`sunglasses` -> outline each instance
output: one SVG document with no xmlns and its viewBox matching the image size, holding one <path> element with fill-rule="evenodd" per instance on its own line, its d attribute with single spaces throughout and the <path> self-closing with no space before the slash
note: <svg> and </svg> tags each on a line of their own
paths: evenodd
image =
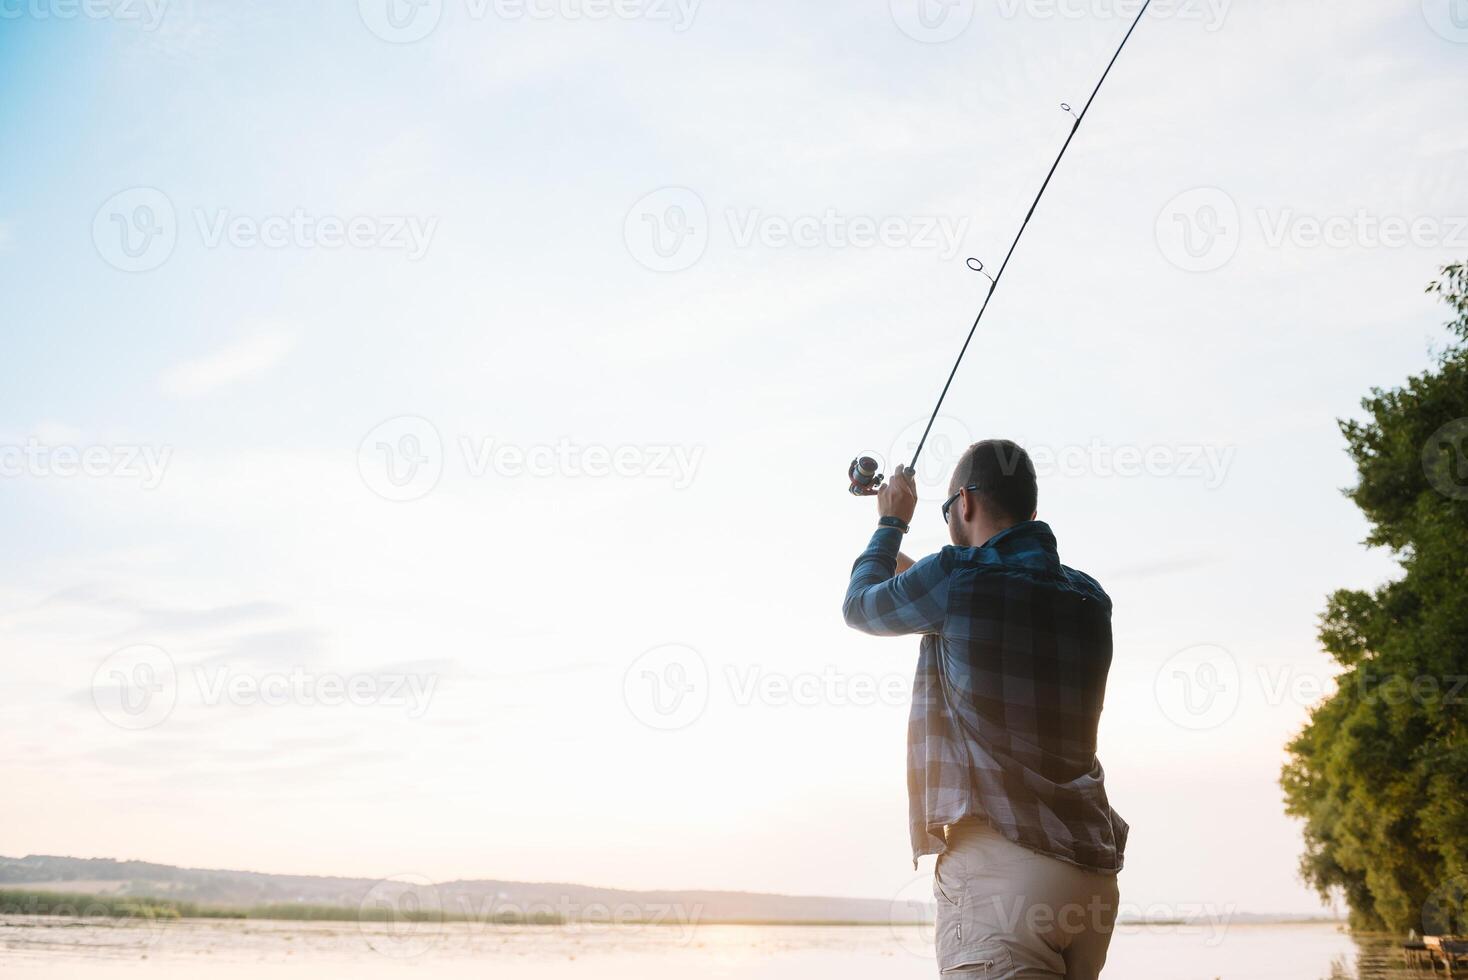
<svg viewBox="0 0 1468 980">
<path fill-rule="evenodd" d="M 945 525 L 949 523 L 950 519 L 950 510 L 952 506 L 961 496 L 964 491 L 968 491 L 977 492 L 979 489 L 977 485 L 970 484 L 962 488 L 956 493 L 949 497 L 942 505 L 942 514 Z"/>
</svg>

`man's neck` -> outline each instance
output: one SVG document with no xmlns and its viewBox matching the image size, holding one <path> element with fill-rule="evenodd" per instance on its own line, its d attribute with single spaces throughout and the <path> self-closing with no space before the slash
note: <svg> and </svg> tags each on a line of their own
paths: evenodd
<svg viewBox="0 0 1468 980">
<path fill-rule="evenodd" d="M 1020 522 L 999 523 L 987 521 L 970 524 L 971 532 L 965 546 L 974 547 L 981 547 L 998 535 L 1014 526 Z"/>
</svg>

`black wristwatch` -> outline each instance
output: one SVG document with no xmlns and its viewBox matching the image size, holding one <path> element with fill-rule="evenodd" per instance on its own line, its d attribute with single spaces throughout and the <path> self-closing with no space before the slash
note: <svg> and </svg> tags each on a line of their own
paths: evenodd
<svg viewBox="0 0 1468 980">
<path fill-rule="evenodd" d="M 904 534 L 910 532 L 910 525 L 899 518 L 895 516 L 888 515 L 880 517 L 878 522 L 880 527 L 888 527 L 895 528 Z"/>
</svg>

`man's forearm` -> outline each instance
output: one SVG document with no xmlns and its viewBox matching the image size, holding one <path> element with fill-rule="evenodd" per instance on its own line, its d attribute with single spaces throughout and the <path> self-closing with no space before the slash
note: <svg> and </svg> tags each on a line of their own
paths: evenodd
<svg viewBox="0 0 1468 980">
<path fill-rule="evenodd" d="M 947 573 L 938 554 L 915 563 L 899 552 L 901 532 L 892 528 L 880 528 L 874 535 L 868 547 L 856 561 L 843 606 L 843 612 L 847 624 L 866 633 L 888 636 L 938 631 L 941 627 L 946 609 Z"/>
<path fill-rule="evenodd" d="M 900 554 L 901 532 L 893 528 L 879 528 L 873 534 L 866 549 L 858 557 L 852 568 L 851 589 L 855 591 L 890 579 L 900 571 Z"/>
</svg>

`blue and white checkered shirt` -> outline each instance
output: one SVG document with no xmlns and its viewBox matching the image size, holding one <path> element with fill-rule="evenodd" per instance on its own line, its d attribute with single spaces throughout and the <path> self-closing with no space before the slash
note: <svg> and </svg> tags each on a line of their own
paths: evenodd
<svg viewBox="0 0 1468 980">
<path fill-rule="evenodd" d="M 880 528 L 854 566 L 843 609 L 848 625 L 874 635 L 922 634 L 909 726 L 908 765 L 910 828 L 914 857 L 944 851 L 944 827 L 969 816 L 984 819 L 1011 841 L 1084 867 L 1112 873 L 1121 869 L 1128 826 L 1109 805 L 1095 744 L 1112 654 L 1111 600 L 1093 578 L 1060 564 L 1054 535 L 1046 523 L 1031 520 L 1005 530 L 980 547 L 947 547 L 895 576 L 901 532 Z"/>
</svg>

